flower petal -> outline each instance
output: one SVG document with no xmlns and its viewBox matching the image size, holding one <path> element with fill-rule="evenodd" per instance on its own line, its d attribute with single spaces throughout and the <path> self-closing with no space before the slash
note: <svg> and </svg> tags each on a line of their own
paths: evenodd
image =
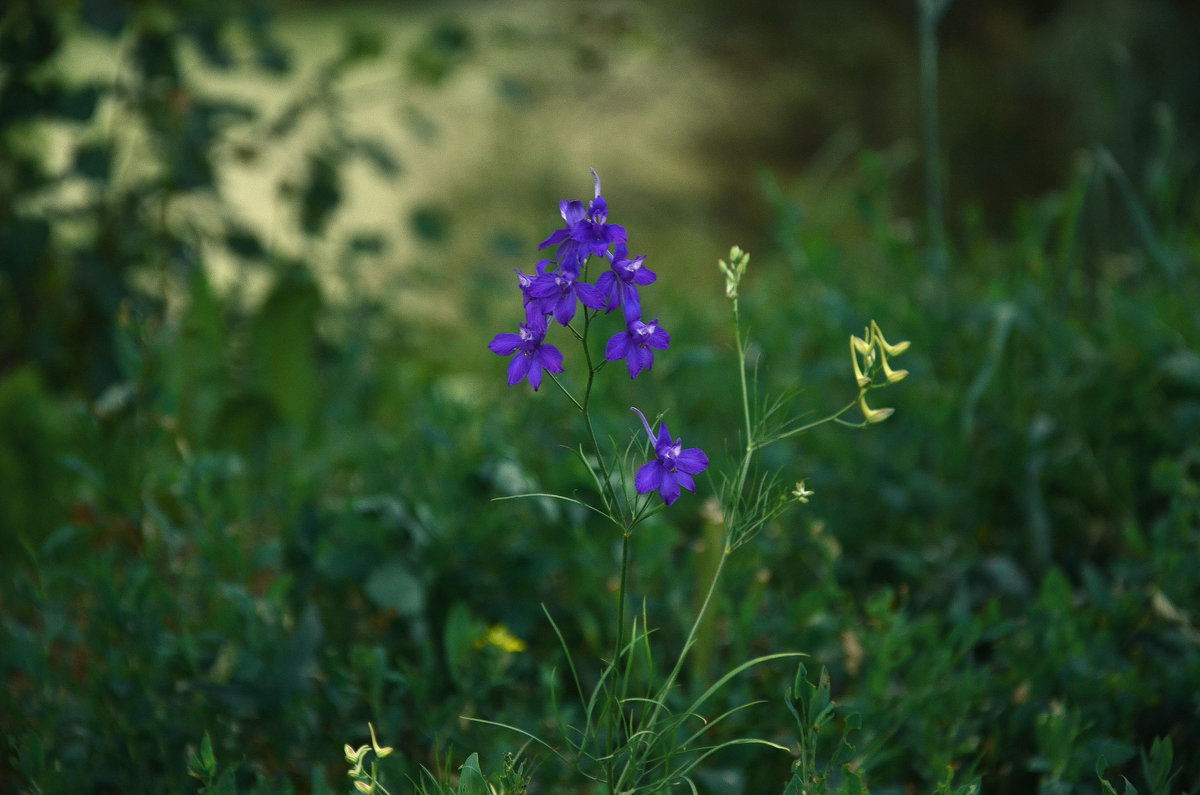
<svg viewBox="0 0 1200 795">
<path fill-rule="evenodd" d="M 627 356 L 631 348 L 631 344 L 630 335 L 626 332 L 619 332 L 609 339 L 606 345 L 605 356 L 607 361 L 619 361 Z"/>
<path fill-rule="evenodd" d="M 622 283 L 619 288 L 621 297 L 621 302 L 624 312 L 624 317 L 627 322 L 641 319 L 642 313 L 640 298 L 637 289 L 631 284 L 626 284 Z"/>
<path fill-rule="evenodd" d="M 635 284 L 644 286 L 655 282 L 657 277 L 655 272 L 645 267 L 640 267 L 635 273 L 633 280 Z"/>
<path fill-rule="evenodd" d="M 604 293 L 596 286 L 583 282 L 575 282 L 576 293 L 582 303 L 587 307 L 591 309 L 598 310 L 605 308 L 606 300 Z"/>
<path fill-rule="evenodd" d="M 528 380 L 535 393 L 541 385 L 543 369 L 540 359 L 535 356 L 528 357 L 530 364 L 528 370 Z"/>
<path fill-rule="evenodd" d="M 691 474 L 697 474 L 705 470 L 708 466 L 709 460 L 706 454 L 699 448 L 688 448 L 681 451 L 677 457 L 676 461 L 676 465 L 679 471 Z"/>
<path fill-rule="evenodd" d="M 570 323 L 576 313 L 577 307 L 577 302 L 576 297 L 572 291 L 568 294 L 563 296 L 557 303 L 554 310 L 554 314 L 556 319 L 561 325 L 565 326 Z"/>
<path fill-rule="evenodd" d="M 615 224 L 606 224 L 603 229 L 603 239 L 606 244 L 622 243 L 628 239 L 627 232 L 623 226 Z"/>
<path fill-rule="evenodd" d="M 631 378 L 635 378 L 640 371 L 651 369 L 653 364 L 653 353 L 647 348 L 640 346 L 632 346 L 626 359 L 630 372 Z"/>
<path fill-rule="evenodd" d="M 670 340 L 670 336 L 668 332 L 660 326 L 657 326 L 657 319 L 655 322 L 655 329 L 644 341 L 646 346 L 659 350 L 666 350 L 669 346 Z"/>
<path fill-rule="evenodd" d="M 637 346 L 631 346 L 626 357 L 627 368 L 631 379 L 635 379 L 642 370 L 650 369 L 653 362 L 653 357 L 649 350 L 643 347 Z"/>
<path fill-rule="evenodd" d="M 522 353 L 518 353 L 511 361 L 508 368 L 508 386 L 514 386 L 525 378 L 529 370 L 530 364 L 530 358 Z"/>
<path fill-rule="evenodd" d="M 645 494 L 658 489 L 661 484 L 665 471 L 660 462 L 653 460 L 641 466 L 635 476 L 635 488 L 638 493 Z"/>
<path fill-rule="evenodd" d="M 661 455 L 673 445 L 673 443 L 667 425 L 664 420 L 659 426 L 658 434 L 655 443 L 656 454 Z"/>
<path fill-rule="evenodd" d="M 587 217 L 587 210 L 582 202 L 577 200 L 560 200 L 560 214 L 566 222 L 568 226 L 568 231 L 572 227 L 577 225 Z"/>
<path fill-rule="evenodd" d="M 673 474 L 681 487 L 693 492 L 695 491 L 695 486 L 694 481 L 691 475 L 681 470 L 677 470 Z"/>
<path fill-rule="evenodd" d="M 569 238 L 569 229 L 562 228 L 555 231 L 538 245 L 538 250 L 544 249 L 552 245 L 558 244 Z"/>
<path fill-rule="evenodd" d="M 563 372 L 563 354 L 553 345 L 545 344 L 540 346 L 533 355 L 541 367 L 544 367 L 547 372 L 554 373 L 558 373 Z"/>
<path fill-rule="evenodd" d="M 522 341 L 520 335 L 515 333 L 502 333 L 495 336 L 495 338 L 488 344 L 488 348 L 493 352 L 499 355 L 510 355 L 516 351 L 520 346 Z"/>
<path fill-rule="evenodd" d="M 680 485 L 677 478 L 677 473 L 667 471 L 663 473 L 661 485 L 659 491 L 661 497 L 668 506 L 680 497 Z"/>
</svg>

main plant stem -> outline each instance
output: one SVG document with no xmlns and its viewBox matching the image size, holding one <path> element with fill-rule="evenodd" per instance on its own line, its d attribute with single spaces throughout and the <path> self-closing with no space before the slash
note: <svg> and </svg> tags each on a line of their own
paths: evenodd
<svg viewBox="0 0 1200 795">
<path fill-rule="evenodd" d="M 746 366 L 746 351 L 741 335 L 738 302 L 736 296 L 732 298 L 736 348 L 746 437 L 746 445 L 738 470 L 735 488 L 728 496 L 725 519 L 724 547 L 710 581 L 705 597 L 698 610 L 676 662 L 660 689 L 649 717 L 640 725 L 638 733 L 652 730 L 664 706 L 667 697 L 677 681 L 713 600 L 722 576 L 726 562 L 733 550 L 733 527 L 753 456 L 757 448 L 752 433 L 753 429 Z M 610 771 L 608 778 L 609 791 L 614 795 L 622 792 L 621 787 L 642 761 L 632 753 L 622 769 L 621 776 L 614 782 Z M 625 560 L 623 555 L 622 568 L 622 596 L 624 588 L 624 568 Z"/>
</svg>

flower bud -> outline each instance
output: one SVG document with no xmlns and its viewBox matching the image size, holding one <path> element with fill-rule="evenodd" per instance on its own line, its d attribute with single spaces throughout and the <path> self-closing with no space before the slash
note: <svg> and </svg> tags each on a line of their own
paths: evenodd
<svg viewBox="0 0 1200 795">
<path fill-rule="evenodd" d="M 887 355 L 895 356 L 900 354 L 907 350 L 910 346 L 910 341 L 904 341 L 894 344 L 889 344 L 882 334 L 876 322 L 872 319 L 871 328 L 874 340 Z"/>
<path fill-rule="evenodd" d="M 738 287 L 748 265 L 749 254 L 743 251 L 737 246 L 733 246 L 730 251 L 731 264 L 719 259 L 718 265 L 726 281 L 726 293 L 729 298 L 736 298 Z"/>
<path fill-rule="evenodd" d="M 345 755 L 347 762 L 353 763 L 360 766 L 364 757 L 370 746 L 364 745 L 360 747 L 356 750 L 351 748 L 347 743 L 344 748 Z"/>
<path fill-rule="evenodd" d="M 858 358 L 859 354 L 864 352 L 865 341 L 852 334 L 850 340 L 850 348 L 853 370 L 856 382 L 860 390 L 868 387 L 871 383 L 871 379 L 863 374 Z M 868 346 L 865 350 L 869 351 L 871 350 Z"/>
<path fill-rule="evenodd" d="M 887 356 L 882 347 L 880 347 L 880 354 L 882 365 L 882 371 L 888 383 L 896 383 L 902 380 L 908 376 L 908 371 L 903 369 L 899 370 L 893 370 L 890 366 L 887 360 Z"/>
<path fill-rule="evenodd" d="M 383 758 L 391 754 L 395 750 L 391 747 L 380 747 L 377 742 L 372 723 L 368 723 L 372 742 L 372 746 L 376 754 L 379 758 Z"/>
<path fill-rule="evenodd" d="M 870 424 L 874 424 L 884 421 L 894 413 L 894 408 L 890 408 L 871 409 L 867 404 L 865 400 L 865 392 L 859 397 L 859 404 L 864 416 L 865 421 Z"/>
</svg>

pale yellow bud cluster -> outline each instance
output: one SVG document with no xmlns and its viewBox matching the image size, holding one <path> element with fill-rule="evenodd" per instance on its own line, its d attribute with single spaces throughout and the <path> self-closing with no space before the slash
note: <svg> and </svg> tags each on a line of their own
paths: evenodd
<svg viewBox="0 0 1200 795">
<path fill-rule="evenodd" d="M 749 259 L 749 254 L 736 246 L 732 246 L 730 253 L 730 264 L 720 259 L 718 265 L 725 278 L 727 297 L 733 299 L 737 298 L 737 293 L 740 282 L 745 273 Z"/>
<path fill-rule="evenodd" d="M 346 761 L 352 765 L 348 774 L 354 781 L 355 789 L 367 795 L 372 795 L 379 787 L 376 775 L 375 762 L 373 761 L 369 772 L 364 769 L 364 762 L 368 752 L 373 750 L 377 759 L 382 759 L 394 752 L 394 748 L 386 746 L 382 747 L 378 744 L 372 723 L 368 724 L 371 737 L 371 744 L 361 746 L 356 749 L 347 744 L 343 747 Z"/>
<path fill-rule="evenodd" d="M 908 370 L 896 370 L 891 367 L 888 358 L 897 356 L 907 350 L 910 345 L 909 340 L 893 344 L 887 341 L 876 322 L 873 319 L 862 337 L 850 335 L 850 350 L 854 375 L 859 391 L 859 404 L 866 422 L 871 424 L 881 422 L 889 417 L 895 410 L 891 408 L 872 409 L 866 402 L 866 394 L 873 386 L 882 386 L 899 382 L 908 376 Z M 875 383 L 875 374 L 881 374 L 885 381 L 879 385 Z"/>
</svg>

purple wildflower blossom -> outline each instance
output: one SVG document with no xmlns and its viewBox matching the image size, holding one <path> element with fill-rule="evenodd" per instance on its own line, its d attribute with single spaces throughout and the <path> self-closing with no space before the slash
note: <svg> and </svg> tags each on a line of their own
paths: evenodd
<svg viewBox="0 0 1200 795">
<path fill-rule="evenodd" d="M 545 316 L 535 315 L 520 325 L 520 333 L 500 333 L 488 345 L 489 349 L 499 355 L 515 355 L 508 366 L 508 384 L 512 386 L 527 378 L 536 393 L 541 383 L 543 370 L 550 373 L 563 372 L 562 355 L 556 346 L 543 343 L 547 328 Z"/>
<path fill-rule="evenodd" d="M 672 504 L 681 495 L 681 488 L 695 492 L 693 476 L 705 470 L 710 462 L 707 456 L 700 448 L 682 448 L 681 438 L 672 440 L 665 422 L 660 423 L 657 438 L 642 412 L 636 408 L 631 408 L 638 415 L 654 447 L 655 458 L 642 466 L 635 475 L 635 488 L 638 493 L 646 494 L 656 490 L 667 505 Z"/>
<path fill-rule="evenodd" d="M 646 255 L 640 255 L 632 259 L 628 259 L 628 251 L 625 243 L 617 243 L 611 256 L 611 269 L 600 275 L 596 282 L 596 288 L 605 298 L 604 308 L 610 311 L 618 305 L 622 306 L 626 322 L 641 318 L 641 306 L 637 286 L 652 284 L 656 279 L 656 274 L 642 264 Z"/>
<path fill-rule="evenodd" d="M 637 320 L 628 321 L 626 330 L 613 336 L 606 345 L 606 360 L 614 362 L 625 358 L 631 379 L 636 377 L 641 371 L 651 369 L 653 362 L 653 349 L 664 350 L 669 347 L 670 337 L 667 331 L 659 326 L 657 319 L 647 323 Z"/>
<path fill-rule="evenodd" d="M 547 259 L 541 259 L 536 266 L 536 271 L 534 275 L 526 274 L 519 270 L 516 271 L 518 278 L 518 285 L 522 293 L 524 306 L 527 308 L 527 315 L 537 313 L 528 311 L 530 303 L 537 300 L 530 294 L 530 289 L 536 279 L 544 275 L 548 266 L 552 264 L 553 260 Z"/>
<path fill-rule="evenodd" d="M 576 281 L 579 275 L 576 269 L 561 268 L 555 272 L 542 274 L 533 279 L 527 293 L 532 299 L 540 302 L 540 306 L 545 314 L 552 314 L 559 323 L 565 326 L 573 319 L 577 308 L 577 288 L 584 287 L 586 283 Z"/>
<path fill-rule="evenodd" d="M 591 170 L 596 184 L 594 199 L 585 207 L 581 201 L 563 199 L 560 203 L 560 212 L 567 225 L 555 231 L 538 246 L 539 250 L 560 243 L 559 254 L 560 263 L 573 258 L 578 261 L 584 260 L 590 255 L 603 256 L 611 244 L 623 242 L 627 239 L 627 232 L 621 225 L 607 223 L 607 204 L 600 194 L 600 180 L 594 169 Z"/>
</svg>

